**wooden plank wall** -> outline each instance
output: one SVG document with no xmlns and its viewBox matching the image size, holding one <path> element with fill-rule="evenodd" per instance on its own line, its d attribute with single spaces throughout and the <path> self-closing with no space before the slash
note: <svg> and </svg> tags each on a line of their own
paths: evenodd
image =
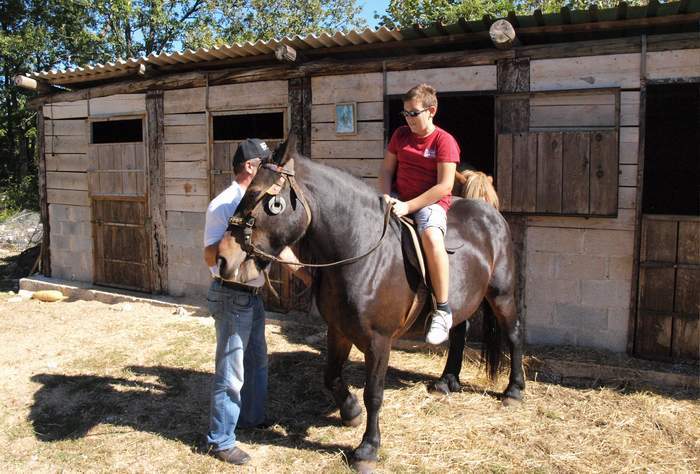
<svg viewBox="0 0 700 474">
<path fill-rule="evenodd" d="M 452 92 L 479 91 L 495 91 L 497 87 L 497 65 L 478 66 L 416 70 L 387 72 L 387 95 L 402 95 L 415 86 L 422 83 L 426 83 L 434 87 L 439 93 Z"/>
<path fill-rule="evenodd" d="M 371 185 L 376 186 L 384 151 L 383 79 L 380 73 L 350 75 L 313 77 L 311 81 L 312 101 L 311 158 L 320 162 L 346 170 Z M 352 136 L 335 134 L 335 104 L 343 102 L 357 102 L 357 111 L 358 133 Z"/>
</svg>

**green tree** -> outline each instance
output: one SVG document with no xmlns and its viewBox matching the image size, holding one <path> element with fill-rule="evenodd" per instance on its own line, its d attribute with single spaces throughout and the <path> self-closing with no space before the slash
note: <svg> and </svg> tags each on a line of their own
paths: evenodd
<svg viewBox="0 0 700 474">
<path fill-rule="evenodd" d="M 574 9 L 587 9 L 590 4 L 595 4 L 600 8 L 610 8 L 618 5 L 618 0 L 599 0 L 594 2 L 583 0 L 564 1 L 558 0 L 466 0 L 459 1 L 450 0 L 391 0 L 386 12 L 380 15 L 375 15 L 382 25 L 392 28 L 406 28 L 417 24 L 425 26 L 437 21 L 448 24 L 455 22 L 460 18 L 471 20 L 479 19 L 488 14 L 495 18 L 505 17 L 511 11 L 521 15 L 530 15 L 538 8 L 544 13 L 557 13 L 564 5 Z M 631 6 L 645 4 L 645 0 L 630 0 L 626 3 Z"/>
</svg>

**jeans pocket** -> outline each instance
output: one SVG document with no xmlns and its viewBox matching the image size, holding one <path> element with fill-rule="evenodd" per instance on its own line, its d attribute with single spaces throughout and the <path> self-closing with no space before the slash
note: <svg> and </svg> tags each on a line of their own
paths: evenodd
<svg viewBox="0 0 700 474">
<path fill-rule="evenodd" d="M 252 303 L 252 296 L 248 294 L 241 293 L 237 293 L 232 296 L 232 302 L 234 306 L 245 308 L 249 308 Z"/>
<path fill-rule="evenodd" d="M 207 304 L 209 312 L 213 315 L 221 317 L 224 313 L 226 309 L 226 296 L 220 293 L 210 290 L 207 296 Z"/>
</svg>

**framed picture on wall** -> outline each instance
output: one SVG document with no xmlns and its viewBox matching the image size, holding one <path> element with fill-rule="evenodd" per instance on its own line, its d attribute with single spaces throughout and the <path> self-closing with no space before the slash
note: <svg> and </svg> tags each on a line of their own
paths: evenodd
<svg viewBox="0 0 700 474">
<path fill-rule="evenodd" d="M 353 103 L 337 103 L 335 107 L 335 130 L 336 134 L 351 135 L 357 133 L 356 103 L 352 102 Z"/>
</svg>

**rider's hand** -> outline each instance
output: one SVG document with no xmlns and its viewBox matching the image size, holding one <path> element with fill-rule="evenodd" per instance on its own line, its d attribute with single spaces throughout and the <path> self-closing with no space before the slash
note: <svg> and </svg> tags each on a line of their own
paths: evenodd
<svg viewBox="0 0 700 474">
<path fill-rule="evenodd" d="M 394 201 L 394 197 L 393 199 L 389 194 L 383 194 L 383 198 L 385 203 L 388 204 Z"/>
<path fill-rule="evenodd" d="M 410 213 L 409 212 L 408 204 L 395 198 L 394 202 L 393 211 L 396 216 L 401 217 L 406 215 Z"/>
</svg>

